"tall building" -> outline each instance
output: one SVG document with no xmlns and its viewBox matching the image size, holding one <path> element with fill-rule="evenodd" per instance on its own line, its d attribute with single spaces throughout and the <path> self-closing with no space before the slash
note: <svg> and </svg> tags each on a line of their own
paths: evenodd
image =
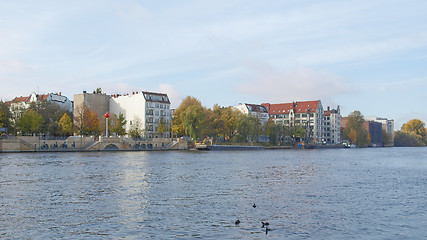
<svg viewBox="0 0 427 240">
<path fill-rule="evenodd" d="M 394 138 L 394 120 L 392 119 L 390 120 L 386 118 L 372 116 L 369 116 L 365 117 L 366 122 L 367 121 L 373 121 L 378 122 L 382 124 L 382 130 L 383 128 L 388 135 L 389 133 L 389 135 L 391 139 L 391 143 L 387 146 L 393 146 Z"/>
<path fill-rule="evenodd" d="M 324 128 L 323 126 L 324 134 L 324 139 L 327 144 L 340 144 L 341 142 L 341 133 L 340 129 L 341 125 L 341 120 L 340 109 L 338 105 L 337 109 L 330 109 L 330 107 L 327 107 L 327 109 L 324 113 Z"/>
<path fill-rule="evenodd" d="M 236 109 L 240 111 L 245 114 L 253 116 L 259 119 L 262 125 L 266 125 L 269 119 L 269 115 L 267 110 L 265 106 L 261 105 L 250 104 L 244 103 L 245 104 L 239 103 L 239 105 L 234 107 Z"/>
<path fill-rule="evenodd" d="M 296 126 L 300 126 L 306 129 L 308 137 L 312 139 L 317 143 L 321 143 L 323 139 L 324 113 L 322 104 L 320 100 L 314 101 L 306 101 L 287 103 L 274 104 L 266 103 L 261 104 L 266 107 L 271 119 L 277 124 L 282 124 L 289 127 Z"/>
<path fill-rule="evenodd" d="M 74 97 L 74 110 L 73 112 L 74 120 L 79 119 L 79 118 L 83 113 L 86 106 L 90 111 L 94 111 L 96 113 L 98 120 L 103 121 L 104 121 L 104 116 L 109 110 L 110 96 L 100 93 L 88 93 L 84 90 L 82 94 L 75 94 Z"/>
<path fill-rule="evenodd" d="M 170 101 L 167 94 L 150 92 L 146 92 L 133 92 L 132 94 L 122 95 L 112 95 L 109 105 L 110 105 L 110 112 L 118 115 L 122 112 L 127 122 L 125 127 L 127 132 L 130 131 L 133 126 L 143 130 L 143 136 L 149 138 L 170 137 L 170 128 L 172 116 L 170 106 Z M 163 124 L 167 127 L 167 131 L 163 132 L 159 132 L 159 126 Z"/>
</svg>

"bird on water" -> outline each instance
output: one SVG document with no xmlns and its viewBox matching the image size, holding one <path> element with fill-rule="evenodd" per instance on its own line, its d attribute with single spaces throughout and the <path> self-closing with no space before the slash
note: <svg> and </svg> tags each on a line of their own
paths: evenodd
<svg viewBox="0 0 427 240">
<path fill-rule="evenodd" d="M 239 225 L 240 224 L 240 220 L 236 220 L 235 223 L 235 225 Z"/>
<path fill-rule="evenodd" d="M 256 208 L 256 204 L 253 204 L 253 208 Z"/>
<path fill-rule="evenodd" d="M 261 222 L 262 224 L 262 228 L 266 227 L 264 226 L 269 226 L 269 222 Z"/>
</svg>

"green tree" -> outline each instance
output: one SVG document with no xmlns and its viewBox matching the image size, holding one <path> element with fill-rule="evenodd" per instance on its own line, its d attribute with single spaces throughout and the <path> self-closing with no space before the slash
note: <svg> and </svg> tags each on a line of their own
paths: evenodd
<svg viewBox="0 0 427 240">
<path fill-rule="evenodd" d="M 391 146 L 392 144 L 392 137 L 387 133 L 385 129 L 382 129 L 382 142 L 383 146 Z"/>
<path fill-rule="evenodd" d="M 142 124 L 140 120 L 139 119 L 135 119 L 131 125 L 129 132 L 129 135 L 133 138 L 135 139 L 141 137 L 143 133 Z"/>
<path fill-rule="evenodd" d="M 102 89 L 100 88 L 95 88 L 97 89 L 93 91 L 93 94 L 102 94 Z"/>
<path fill-rule="evenodd" d="M 258 138 L 261 132 L 261 123 L 259 119 L 255 117 L 248 115 L 244 114 L 239 118 L 237 129 L 238 133 L 237 137 L 237 141 L 243 143 L 250 141 L 251 145 L 255 139 L 255 142 Z"/>
<path fill-rule="evenodd" d="M 184 125 L 184 113 L 186 109 L 192 106 L 202 106 L 200 101 L 197 99 L 193 97 L 189 96 L 187 96 L 182 102 L 178 108 L 175 111 L 173 115 L 171 127 L 172 132 L 176 132 L 180 136 L 184 136 L 186 133 L 186 129 Z"/>
<path fill-rule="evenodd" d="M 11 113 L 9 108 L 7 104 L 6 104 L 2 101 L 0 101 L 0 127 L 4 127 L 10 129 L 12 126 L 11 117 L 12 119 L 12 113 Z"/>
<path fill-rule="evenodd" d="M 188 107 L 181 113 L 182 121 L 182 125 L 186 134 L 195 139 L 199 139 L 201 137 L 203 130 L 203 124 L 202 124 L 205 118 L 206 114 L 205 115 L 205 110 L 202 106 L 197 104 L 198 105 L 192 105 Z"/>
<path fill-rule="evenodd" d="M 32 103 L 30 107 L 32 109 L 36 111 L 42 116 L 44 121 L 40 131 L 42 134 L 49 135 L 61 135 L 62 132 L 59 123 L 60 118 L 65 114 L 63 113 L 67 113 L 70 115 L 72 114 L 61 109 L 59 105 L 55 103 L 46 101 L 42 101 L 42 102 L 35 104 L 37 103 Z"/>
<path fill-rule="evenodd" d="M 108 122 L 109 124 L 109 131 L 113 133 L 115 133 L 120 136 L 122 136 L 126 135 L 126 133 L 125 126 L 127 122 L 125 119 L 124 115 L 121 113 L 120 112 L 118 117 L 115 113 L 111 114 Z"/>
<path fill-rule="evenodd" d="M 399 147 L 412 147 L 425 146 L 424 142 L 423 142 L 421 137 L 414 132 L 396 131 L 395 134 L 394 142 L 394 146 Z"/>
<path fill-rule="evenodd" d="M 364 126 L 364 116 L 359 112 L 361 111 L 353 111 L 348 117 L 347 128 L 349 129 L 348 132 L 348 137 L 352 143 L 359 147 L 366 146 L 370 143 L 370 139 L 369 134 L 367 130 Z"/>
<path fill-rule="evenodd" d="M 218 133 L 222 135 L 227 139 L 232 139 L 237 133 L 238 123 L 240 118 L 242 114 L 240 111 L 236 110 L 231 107 L 226 107 L 221 109 L 219 113 L 219 120 L 222 122 L 219 125 Z M 215 108 L 214 106 L 214 110 L 215 112 Z"/>
<path fill-rule="evenodd" d="M 44 121 L 42 116 L 34 110 L 32 109 L 28 109 L 24 111 L 24 112 L 18 120 L 17 125 L 22 134 L 33 134 L 38 133 Z"/>
<path fill-rule="evenodd" d="M 66 113 L 65 112 L 59 121 L 58 125 L 60 126 L 61 130 L 63 135 L 68 136 L 70 136 L 72 134 L 73 130 L 73 124 L 70 116 Z"/>
<path fill-rule="evenodd" d="M 168 132 L 169 130 L 168 126 L 167 125 L 163 119 L 162 119 L 158 125 L 157 130 L 160 134 L 161 132 L 162 137 L 164 137 L 164 133 Z"/>
</svg>

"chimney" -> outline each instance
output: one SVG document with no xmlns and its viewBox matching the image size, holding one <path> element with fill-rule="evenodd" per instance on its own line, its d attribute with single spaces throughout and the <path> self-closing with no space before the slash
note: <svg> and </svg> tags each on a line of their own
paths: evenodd
<svg viewBox="0 0 427 240">
<path fill-rule="evenodd" d="M 330 111 L 330 107 L 328 105 L 327 110 L 328 111 Z"/>
</svg>

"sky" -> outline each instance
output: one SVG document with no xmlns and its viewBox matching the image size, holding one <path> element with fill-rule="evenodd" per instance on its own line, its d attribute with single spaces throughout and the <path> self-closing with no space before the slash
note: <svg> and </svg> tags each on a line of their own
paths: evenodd
<svg viewBox="0 0 427 240">
<path fill-rule="evenodd" d="M 86 91 L 91 92 L 99 87 L 107 94 L 126 93 L 143 90 L 168 93 L 173 107 L 177 107 L 186 96 L 196 97 L 209 109 L 215 104 L 223 106 L 234 106 L 240 103 L 282 103 L 296 101 L 321 100 L 323 107 L 336 108 L 339 104 L 343 117 L 356 110 L 367 116 L 375 116 L 394 119 L 396 131 L 404 123 L 416 117 L 427 123 L 427 1 L 361 0 L 328 0 L 318 1 L 296 0 L 271 1 L 237 0 L 198 1 L 194 0 L 170 1 L 114 0 L 36 1 L 0 1 L 0 98 L 4 101 L 20 96 L 29 96 L 32 92 L 41 93 L 59 92 L 73 100 L 73 95 Z"/>
</svg>

